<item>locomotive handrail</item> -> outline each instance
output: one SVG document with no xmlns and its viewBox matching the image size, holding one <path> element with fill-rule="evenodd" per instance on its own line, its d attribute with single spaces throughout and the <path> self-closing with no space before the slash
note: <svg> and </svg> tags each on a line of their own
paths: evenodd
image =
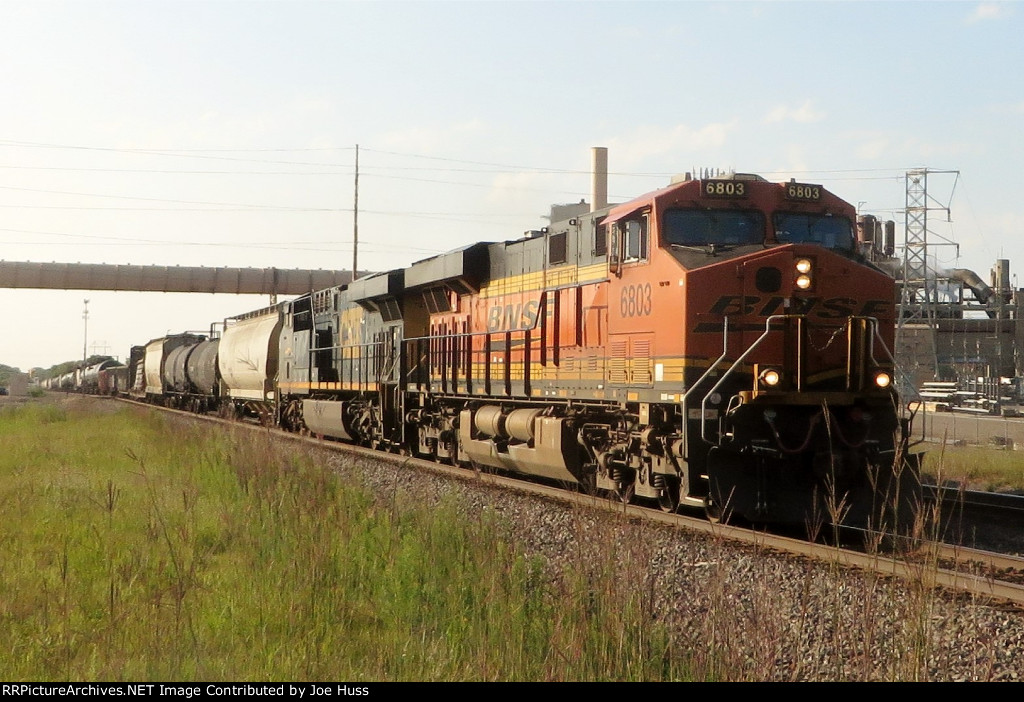
<svg viewBox="0 0 1024 702">
<path fill-rule="evenodd" d="M 914 389 L 914 397 L 919 403 L 923 403 L 923 399 L 919 391 L 913 386 L 908 376 L 899 365 L 896 361 L 892 352 L 887 346 L 881 336 L 876 333 L 875 335 L 889 359 L 893 364 L 894 371 L 899 375 L 902 382 L 899 384 L 903 387 Z M 917 411 L 916 409 L 910 409 L 909 403 L 904 407 L 903 402 L 899 402 L 900 409 L 906 409 L 910 416 L 907 420 L 912 424 Z M 925 423 L 921 421 L 921 427 L 922 431 L 920 439 L 915 440 L 914 445 L 922 443 L 926 440 L 926 430 Z M 878 318 L 870 318 L 877 327 L 878 324 Z M 873 344 L 872 347 L 872 359 L 874 362 L 873 351 Z M 900 393 L 897 389 L 897 397 L 900 397 Z"/>
<path fill-rule="evenodd" d="M 713 443 L 707 436 L 706 405 L 709 399 L 725 381 L 760 344 L 765 340 L 772 331 L 784 331 L 771 328 L 772 323 L 787 319 L 805 319 L 807 315 L 772 315 L 765 319 L 765 330 L 732 364 L 720 378 L 716 384 L 706 393 L 701 402 L 701 439 L 709 444 Z M 868 322 L 868 327 L 871 339 L 867 345 L 870 362 L 874 365 L 878 365 L 874 352 L 874 341 L 878 342 L 895 369 L 903 376 L 903 372 L 899 370 L 891 351 L 885 343 L 881 335 L 877 333 L 879 321 L 876 317 L 850 317 L 850 321 L 860 319 Z M 704 380 L 708 373 L 724 358 L 724 353 L 695 384 L 694 387 Z M 684 423 L 685 427 L 685 403 L 686 397 L 693 389 L 692 387 L 686 394 L 683 401 Z M 727 327 L 724 345 L 727 346 Z"/>
<path fill-rule="evenodd" d="M 789 318 L 805 318 L 807 315 L 771 315 L 765 319 L 765 330 L 731 365 L 712 388 L 706 394 L 702 400 L 701 407 L 701 438 L 708 444 L 713 443 L 706 437 L 706 429 L 707 423 L 705 414 L 707 401 L 736 369 L 764 340 L 772 330 L 770 326 L 774 321 L 783 320 Z"/>
<path fill-rule="evenodd" d="M 357 378 L 354 373 L 350 373 L 350 382 L 361 384 L 369 383 L 372 379 L 379 383 L 386 383 L 385 377 L 392 376 L 397 363 L 393 354 L 379 354 L 380 347 L 392 348 L 384 339 L 354 343 L 340 343 L 323 346 L 309 345 L 308 352 L 311 358 L 310 368 L 313 369 L 312 357 L 316 352 L 331 351 L 337 351 L 341 352 L 338 357 L 342 364 L 348 362 L 354 366 L 364 362 L 365 367 L 361 369 Z M 369 375 L 370 366 L 374 360 L 378 361 L 377 373 L 375 378 Z M 352 353 L 346 357 L 347 351 Z"/>
<path fill-rule="evenodd" d="M 464 375 L 461 380 L 466 386 L 477 381 L 477 376 L 470 376 L 474 359 L 483 358 L 483 377 L 479 379 L 490 394 L 490 385 L 495 382 L 504 384 L 506 397 L 511 395 L 511 383 L 515 380 L 522 380 L 528 389 L 531 378 L 530 364 L 533 360 L 531 342 L 533 332 L 545 333 L 537 321 L 532 326 L 510 329 L 457 332 L 402 338 L 405 345 L 427 345 L 425 356 L 429 358 L 439 354 L 429 347 L 435 342 L 452 340 L 456 341 L 469 340 L 464 348 L 456 350 L 460 358 L 465 356 Z M 513 365 L 510 357 L 510 341 L 522 337 L 526 342 L 523 347 L 522 378 L 512 378 Z M 491 352 L 490 343 L 493 337 L 505 337 L 504 359 L 501 363 L 501 372 L 492 374 Z M 427 383 L 438 382 L 444 385 L 450 381 L 454 385 L 460 381 L 443 369 L 435 379 L 433 367 L 428 363 Z M 558 364 L 560 346 L 552 346 L 552 355 L 549 362 L 545 353 L 547 346 L 542 342 L 538 358 L 541 365 L 546 366 L 550 363 Z M 417 359 L 405 371 L 405 382 L 421 384 L 414 377 L 423 371 Z M 486 346 L 482 349 L 472 348 L 472 340 L 476 338 L 483 338 Z M 546 302 L 542 300 L 538 318 L 542 318 Z"/>
<path fill-rule="evenodd" d="M 700 378 L 690 386 L 684 394 L 680 402 L 681 406 L 682 420 L 681 432 L 682 436 L 683 456 L 684 461 L 688 459 L 688 439 L 687 434 L 688 418 L 687 399 L 696 389 L 717 367 L 728 355 L 728 349 L 729 317 L 725 315 L 723 326 L 723 350 L 722 355 L 709 365 L 708 369 L 702 374 Z M 703 403 L 702 405 L 702 415 L 703 413 Z"/>
<path fill-rule="evenodd" d="M 435 342 L 443 340 L 453 340 L 460 343 L 464 339 L 469 339 L 465 349 L 457 349 L 452 353 L 456 356 L 466 355 L 468 359 L 466 363 L 467 373 L 471 372 L 473 355 L 480 353 L 472 348 L 472 338 L 477 337 L 488 337 L 495 333 L 488 330 L 480 331 L 454 332 L 443 334 L 431 334 L 420 336 L 403 337 L 401 343 L 407 348 L 414 346 L 419 350 L 425 346 L 425 352 L 418 353 L 415 360 L 410 358 L 410 362 L 404 373 L 405 377 L 400 381 L 405 384 L 413 383 L 420 386 L 424 383 L 415 379 L 424 372 L 421 367 L 420 361 L 426 359 L 425 383 L 429 385 L 435 381 L 433 364 L 436 353 L 431 347 Z M 442 378 L 439 382 L 446 385 L 448 376 L 447 369 L 441 372 Z M 485 372 L 484 384 L 490 383 L 490 372 L 488 368 Z M 486 361 L 490 351 L 485 351 L 483 355 Z M 453 384 L 458 382 L 453 374 L 452 379 Z"/>
<path fill-rule="evenodd" d="M 909 382 L 909 378 L 896 361 L 892 352 L 887 346 L 881 336 L 876 333 L 875 336 L 885 352 L 888 360 L 892 362 L 895 371 L 901 378 L 905 387 L 913 388 L 913 384 Z M 872 320 L 877 328 L 878 323 L 878 319 L 874 317 L 867 318 Z M 915 397 L 920 399 L 920 394 L 915 388 Z M 873 350 L 873 345 L 872 350 L 871 360 L 874 361 Z"/>
</svg>

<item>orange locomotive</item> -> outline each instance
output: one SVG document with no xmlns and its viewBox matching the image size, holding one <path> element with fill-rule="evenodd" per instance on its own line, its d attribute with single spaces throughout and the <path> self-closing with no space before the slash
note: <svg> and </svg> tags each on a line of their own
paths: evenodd
<svg viewBox="0 0 1024 702">
<path fill-rule="evenodd" d="M 705 507 L 712 519 L 734 514 L 758 523 L 840 524 L 893 529 L 908 526 L 920 495 L 917 466 L 907 453 L 908 431 L 894 386 L 895 282 L 857 251 L 854 208 L 818 185 L 768 182 L 755 175 L 735 175 L 725 178 L 689 179 L 618 206 L 587 212 L 583 206 L 552 217 L 552 225 L 516 241 L 476 244 L 342 286 L 314 292 L 266 311 L 266 365 L 222 350 L 218 363 L 223 379 L 234 378 L 233 364 L 267 371 L 258 402 L 284 426 L 391 450 L 407 451 L 453 463 L 506 470 L 660 504 L 667 511 L 683 506 Z"/>
<path fill-rule="evenodd" d="M 394 404 L 400 404 L 405 425 L 390 433 L 397 442 L 440 459 L 511 470 L 613 492 L 626 500 L 646 497 L 671 510 L 681 505 L 703 505 L 714 519 L 733 513 L 755 522 L 893 527 L 896 520 L 909 521 L 920 494 L 916 466 L 906 453 L 908 424 L 902 420 L 894 382 L 895 281 L 857 253 L 854 207 L 817 185 L 768 182 L 757 176 L 739 174 L 723 178 L 687 180 L 613 208 L 571 217 L 518 241 L 476 245 L 417 263 L 405 270 L 399 296 L 403 338 Z"/>
</svg>

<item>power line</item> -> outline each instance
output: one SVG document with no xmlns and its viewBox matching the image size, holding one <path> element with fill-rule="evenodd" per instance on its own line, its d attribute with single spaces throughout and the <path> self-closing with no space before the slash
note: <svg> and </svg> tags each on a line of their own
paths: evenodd
<svg viewBox="0 0 1024 702">
<path fill-rule="evenodd" d="M 350 163 L 316 163 L 228 157 L 220 154 L 269 153 L 300 153 L 355 152 L 355 147 L 230 148 L 178 149 L 128 148 L 106 147 L 0 140 L 0 147 L 7 146 L 31 148 L 93 151 L 115 153 L 210 159 L 221 159 L 231 161 L 350 168 Z M 545 174 L 565 174 L 569 175 L 590 174 L 588 170 L 489 162 L 361 147 L 361 151 L 389 156 L 479 166 L 497 170 L 423 168 L 411 166 L 386 166 L 364 163 L 362 169 L 423 170 L 493 173 L 526 172 Z M 899 179 L 909 169 L 905 167 L 854 169 L 754 169 L 760 174 L 780 174 L 827 175 L 864 173 L 887 174 L 883 179 Z M 677 172 L 610 171 L 609 175 L 632 177 L 673 177 Z"/>
<path fill-rule="evenodd" d="M 316 171 L 276 171 L 212 170 L 157 169 L 125 168 L 78 167 L 66 166 L 42 166 L 8 165 L 0 164 L 0 170 L 101 173 L 106 173 L 186 175 L 266 175 L 279 176 L 284 175 L 307 176 L 322 176 L 351 175 L 351 167 L 346 165 L 338 164 L 336 168 L 348 170 Z M 309 164 L 320 166 L 329 166 L 333 164 Z"/>
<path fill-rule="evenodd" d="M 320 151 L 353 151 L 354 147 L 300 147 L 278 148 L 248 148 L 244 149 L 234 148 L 176 149 L 141 149 L 110 147 L 103 147 L 47 143 L 43 142 L 30 142 L 0 139 L 0 146 L 17 146 L 22 147 L 85 150 L 136 153 L 148 153 L 156 151 L 163 152 L 196 153 L 225 152 L 231 153 L 248 152 L 289 152 Z"/>
</svg>

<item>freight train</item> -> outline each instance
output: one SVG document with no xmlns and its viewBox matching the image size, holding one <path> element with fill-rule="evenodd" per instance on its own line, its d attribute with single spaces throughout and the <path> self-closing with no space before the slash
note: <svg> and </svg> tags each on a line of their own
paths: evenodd
<svg viewBox="0 0 1024 702">
<path fill-rule="evenodd" d="M 410 265 L 311 293 L 228 320 L 215 333 L 170 335 L 131 349 L 126 394 L 165 405 L 255 417 L 271 425 L 387 450 L 568 484 L 622 499 L 654 502 L 666 510 L 696 506 L 715 520 L 736 517 L 758 524 L 837 525 L 890 529 L 908 527 L 920 503 L 919 465 L 910 448 L 910 422 L 894 384 L 895 281 L 862 255 L 856 237 L 856 209 L 820 185 L 794 182 L 773 183 L 751 173 L 686 179 L 622 204 L 595 209 L 563 207 L 549 226 L 514 240 L 472 244 Z"/>
<path fill-rule="evenodd" d="M 57 375 L 42 380 L 40 384 L 44 389 L 70 391 L 88 394 L 115 395 L 127 390 L 127 382 L 128 368 L 114 359 L 109 358 L 90 364 L 82 364 L 78 367 Z"/>
</svg>

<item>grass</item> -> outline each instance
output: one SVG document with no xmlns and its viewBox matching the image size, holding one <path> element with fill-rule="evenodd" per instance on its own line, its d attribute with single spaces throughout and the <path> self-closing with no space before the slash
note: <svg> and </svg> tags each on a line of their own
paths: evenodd
<svg viewBox="0 0 1024 702">
<path fill-rule="evenodd" d="M 962 484 L 969 489 L 988 491 L 1017 492 L 1024 493 L 1024 458 L 1020 452 L 1003 448 L 992 448 L 980 446 L 957 446 L 934 444 L 928 450 L 924 463 L 924 473 L 936 483 L 951 482 Z"/>
<path fill-rule="evenodd" d="M 318 464 L 317 456 L 253 433 L 209 431 L 135 407 L 100 413 L 31 402 L 0 412 L 0 644 L 0 679 L 44 681 L 398 681 L 929 680 L 945 674 L 934 662 L 958 650 L 963 637 L 988 644 L 977 647 L 978 679 L 986 679 L 1000 648 L 984 620 L 964 623 L 948 615 L 926 572 L 909 585 L 869 574 L 860 579 L 838 568 L 810 570 L 796 587 L 781 587 L 765 554 L 722 557 L 712 539 L 696 559 L 671 569 L 672 581 L 637 576 L 662 557 L 658 541 L 635 538 L 627 520 L 598 531 L 580 514 L 569 524 L 580 550 L 559 569 L 522 549 L 513 524 L 488 512 L 466 517 L 453 504 L 419 505 L 400 490 L 371 495 Z"/>
<path fill-rule="evenodd" d="M 52 405 L 30 405 L 0 413 L 0 519 L 4 524 L 0 570 L 0 680 L 338 680 L 363 681 L 454 680 L 685 680 L 686 670 L 671 653 L 668 637 L 642 604 L 642 594 L 615 581 L 610 567 L 551 577 L 540 562 L 519 552 L 506 526 L 494 519 L 460 520 L 450 504 L 429 510 L 402 506 L 400 499 L 376 500 L 316 466 L 310 455 L 279 452 L 269 441 L 241 433 L 229 437 L 172 423 L 151 412 L 132 408 L 101 415 L 78 413 Z"/>
</svg>

